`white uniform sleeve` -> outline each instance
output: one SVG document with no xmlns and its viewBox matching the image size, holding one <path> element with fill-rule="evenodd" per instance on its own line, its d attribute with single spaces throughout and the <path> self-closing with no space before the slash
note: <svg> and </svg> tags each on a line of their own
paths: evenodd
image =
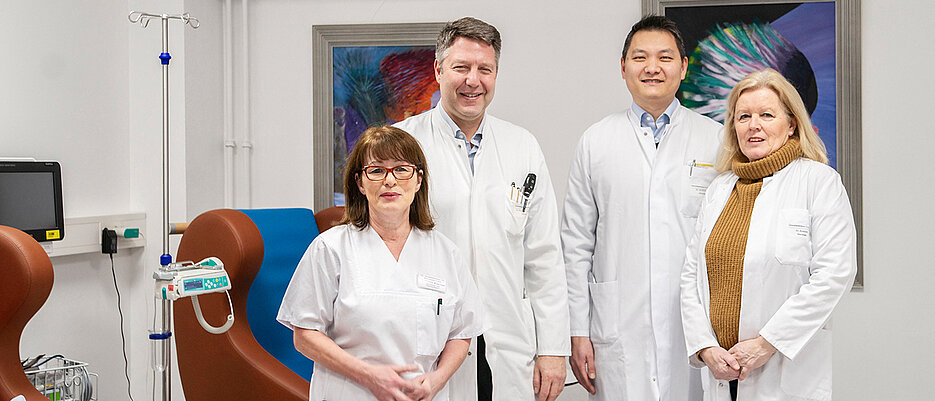
<svg viewBox="0 0 935 401">
<path fill-rule="evenodd" d="M 316 330 L 326 333 L 333 323 L 334 313 L 334 303 L 337 297 L 338 282 L 340 269 L 340 261 L 338 255 L 323 242 L 320 237 L 312 242 L 301 259 L 297 267 L 283 298 L 277 318 L 280 323 L 291 329 L 295 327 Z"/>
<path fill-rule="evenodd" d="M 810 184 L 809 192 L 811 196 L 809 207 L 812 256 L 809 267 L 809 281 L 799 289 L 797 294 L 789 297 L 760 331 L 761 335 L 781 353 L 789 359 L 794 359 L 799 352 L 825 324 L 843 295 L 851 288 L 857 270 L 856 231 L 851 207 L 843 184 L 838 173 L 831 173 Z"/>
<path fill-rule="evenodd" d="M 591 184 L 589 149 L 587 143 L 587 136 L 583 136 L 579 142 L 569 173 L 564 204 L 564 212 L 561 231 L 561 236 L 567 281 L 571 336 L 582 337 L 590 337 L 589 329 L 590 315 L 590 297 L 588 285 L 588 278 L 592 268 L 592 262 L 596 241 L 596 230 L 598 218 L 598 211 Z"/>
<path fill-rule="evenodd" d="M 538 160 L 536 187 L 532 193 L 525 227 L 524 248 L 524 275 L 527 292 L 534 314 L 538 348 L 537 355 L 562 356 L 570 356 L 570 344 L 567 290 L 564 263 L 562 258 L 557 207 L 554 190 L 544 157 L 537 143 L 533 142 L 528 151 L 533 153 L 533 160 Z"/>
<path fill-rule="evenodd" d="M 694 355 L 706 347 L 720 346 L 710 323 L 709 314 L 699 291 L 699 281 L 708 279 L 700 275 L 707 273 L 700 271 L 700 263 L 699 258 L 704 256 L 705 243 L 701 243 L 702 232 L 705 220 L 704 212 L 711 196 L 707 195 L 702 205 L 695 226 L 694 233 L 686 250 L 686 256 L 681 275 L 680 294 L 681 316 L 689 364 L 693 367 L 700 368 L 706 365 Z M 714 192 L 713 184 L 708 190 L 708 195 Z"/>
<path fill-rule="evenodd" d="M 468 266 L 464 259 L 457 250 L 453 250 L 451 263 L 453 263 L 457 266 L 459 290 L 459 299 L 457 302 L 451 329 L 449 333 L 448 339 L 464 339 L 476 337 L 486 331 L 483 309 L 475 282 Z"/>
</svg>

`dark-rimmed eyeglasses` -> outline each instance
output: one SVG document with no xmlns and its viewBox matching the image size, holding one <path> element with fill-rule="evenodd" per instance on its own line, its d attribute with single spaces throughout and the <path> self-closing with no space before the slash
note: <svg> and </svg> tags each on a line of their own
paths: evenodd
<svg viewBox="0 0 935 401">
<path fill-rule="evenodd" d="M 412 178 L 417 170 L 417 166 L 409 164 L 403 164 L 398 166 L 390 167 L 371 165 L 365 166 L 362 170 L 366 178 L 372 181 L 384 181 L 388 174 L 392 174 L 396 180 L 407 180 Z"/>
</svg>

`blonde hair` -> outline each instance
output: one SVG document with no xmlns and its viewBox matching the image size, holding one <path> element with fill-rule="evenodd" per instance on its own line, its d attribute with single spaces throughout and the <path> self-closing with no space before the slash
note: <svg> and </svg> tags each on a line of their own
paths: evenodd
<svg viewBox="0 0 935 401">
<path fill-rule="evenodd" d="M 795 123 L 795 129 L 792 136 L 798 138 L 805 158 L 828 164 L 826 147 L 815 131 L 801 97 L 791 83 L 777 71 L 769 67 L 749 74 L 735 85 L 728 96 L 726 117 L 724 125 L 724 138 L 721 149 L 718 154 L 715 168 L 721 172 L 731 170 L 733 160 L 741 154 L 736 133 L 734 118 L 735 109 L 738 99 L 744 92 L 764 88 L 771 89 L 779 98 L 787 114 Z"/>
</svg>

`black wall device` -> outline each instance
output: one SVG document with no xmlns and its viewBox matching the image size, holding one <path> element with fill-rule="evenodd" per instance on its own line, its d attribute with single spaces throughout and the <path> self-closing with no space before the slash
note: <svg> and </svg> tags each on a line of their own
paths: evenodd
<svg viewBox="0 0 935 401">
<path fill-rule="evenodd" d="M 22 230 L 40 242 L 61 240 L 65 236 L 61 168 L 57 161 L 0 161 L 0 224 Z"/>
<path fill-rule="evenodd" d="M 117 252 L 117 244 L 118 240 L 116 231 L 110 229 L 104 228 L 102 231 L 102 254 L 113 254 Z"/>
</svg>

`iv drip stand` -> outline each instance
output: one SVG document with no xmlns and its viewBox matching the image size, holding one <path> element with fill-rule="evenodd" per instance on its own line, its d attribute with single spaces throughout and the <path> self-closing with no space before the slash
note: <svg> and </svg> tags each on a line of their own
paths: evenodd
<svg viewBox="0 0 935 401">
<path fill-rule="evenodd" d="M 159 57 L 162 68 L 162 89 L 163 133 L 162 144 L 163 168 L 162 177 L 163 193 L 162 254 L 160 258 L 160 266 L 154 273 L 154 280 L 166 280 L 166 274 L 161 275 L 172 262 L 172 257 L 169 253 L 169 63 L 170 59 L 168 39 L 168 23 L 171 18 L 179 20 L 195 29 L 199 28 L 200 22 L 187 13 L 174 15 L 162 14 L 153 14 L 134 11 L 127 16 L 131 23 L 138 23 L 145 29 L 152 19 L 160 19 L 162 24 L 162 51 Z M 161 373 L 162 401 L 171 401 L 171 344 L 172 300 L 161 299 L 161 325 L 158 329 L 154 327 L 149 336 L 150 341 L 160 342 L 162 346 L 157 348 L 154 342 L 153 365 L 154 373 Z M 161 355 L 156 355 L 155 349 L 161 349 Z"/>
</svg>

